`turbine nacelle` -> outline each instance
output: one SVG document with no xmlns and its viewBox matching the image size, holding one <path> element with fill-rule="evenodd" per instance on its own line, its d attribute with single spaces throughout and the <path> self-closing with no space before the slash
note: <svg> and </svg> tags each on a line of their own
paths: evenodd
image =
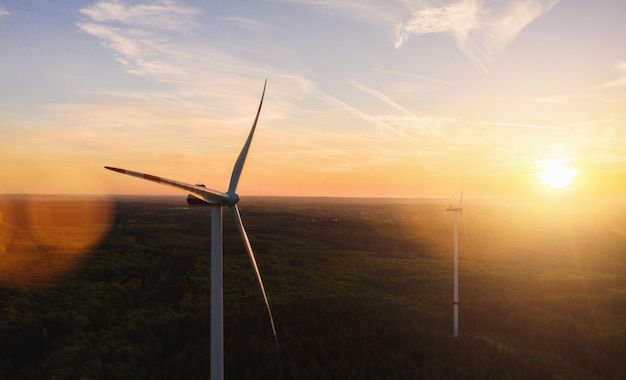
<svg viewBox="0 0 626 380">
<path fill-rule="evenodd" d="M 455 206 L 449 205 L 447 209 L 445 210 L 455 212 L 461 212 L 462 215 L 463 207 L 463 187 L 462 185 L 460 197 L 457 201 L 457 198 L 453 195 L 455 194 L 451 194 L 452 197 L 455 201 L 457 205 Z"/>
</svg>

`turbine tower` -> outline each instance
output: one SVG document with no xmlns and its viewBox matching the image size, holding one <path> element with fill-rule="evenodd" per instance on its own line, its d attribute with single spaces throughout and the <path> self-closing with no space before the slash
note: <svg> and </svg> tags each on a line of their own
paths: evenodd
<svg viewBox="0 0 626 380">
<path fill-rule="evenodd" d="M 254 122 L 243 147 L 237 159 L 233 169 L 228 190 L 224 192 L 207 188 L 203 186 L 186 183 L 134 171 L 105 166 L 106 169 L 181 189 L 210 204 L 211 208 L 211 337 L 210 345 L 211 349 L 211 380 L 219 380 L 224 378 L 223 363 L 223 245 L 222 207 L 228 207 L 232 214 L 248 254 L 264 299 L 274 337 L 276 347 L 278 347 L 278 341 L 274 323 L 268 300 L 251 245 L 243 225 L 237 204 L 240 199 L 236 190 L 257 123 L 263 102 L 266 85 L 266 80 Z"/>
<path fill-rule="evenodd" d="M 450 205 L 447 209 L 447 211 L 454 212 L 454 287 L 453 310 L 453 336 L 458 338 L 458 325 L 459 303 L 459 291 L 458 286 L 459 282 L 458 277 L 459 270 L 458 269 L 458 215 L 460 215 L 463 220 L 463 208 L 462 204 L 463 198 L 463 189 L 462 187 L 460 197 L 458 201 L 454 198 L 457 205 L 455 206 Z M 462 219 L 464 229 L 465 225 Z"/>
</svg>

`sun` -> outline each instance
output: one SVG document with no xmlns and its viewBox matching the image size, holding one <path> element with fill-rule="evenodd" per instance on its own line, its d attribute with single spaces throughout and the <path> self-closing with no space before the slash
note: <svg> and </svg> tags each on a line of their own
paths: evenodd
<svg viewBox="0 0 626 380">
<path fill-rule="evenodd" d="M 537 171 L 537 176 L 542 180 L 544 184 L 556 189 L 561 189 L 567 187 L 572 184 L 580 172 L 567 163 L 572 159 L 558 158 L 553 159 L 548 159 L 536 162 Z"/>
</svg>

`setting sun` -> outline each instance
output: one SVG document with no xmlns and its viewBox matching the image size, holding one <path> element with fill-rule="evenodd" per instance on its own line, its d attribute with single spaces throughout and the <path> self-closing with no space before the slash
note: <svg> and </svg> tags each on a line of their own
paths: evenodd
<svg viewBox="0 0 626 380">
<path fill-rule="evenodd" d="M 579 173 L 579 171 L 575 169 L 570 165 L 567 162 L 572 160 L 560 158 L 558 159 L 548 159 L 537 162 L 536 166 L 538 170 L 537 175 L 543 182 L 545 184 L 553 188 L 558 189 L 564 188 L 572 184 Z"/>
</svg>

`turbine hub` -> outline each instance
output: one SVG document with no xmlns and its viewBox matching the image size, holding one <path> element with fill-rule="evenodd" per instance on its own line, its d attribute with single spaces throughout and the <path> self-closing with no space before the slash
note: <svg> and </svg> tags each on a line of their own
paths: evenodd
<svg viewBox="0 0 626 380">
<path fill-rule="evenodd" d="M 226 192 L 228 199 L 223 202 L 224 205 L 229 206 L 233 206 L 239 202 L 240 198 L 238 194 L 234 192 L 230 191 Z"/>
</svg>

